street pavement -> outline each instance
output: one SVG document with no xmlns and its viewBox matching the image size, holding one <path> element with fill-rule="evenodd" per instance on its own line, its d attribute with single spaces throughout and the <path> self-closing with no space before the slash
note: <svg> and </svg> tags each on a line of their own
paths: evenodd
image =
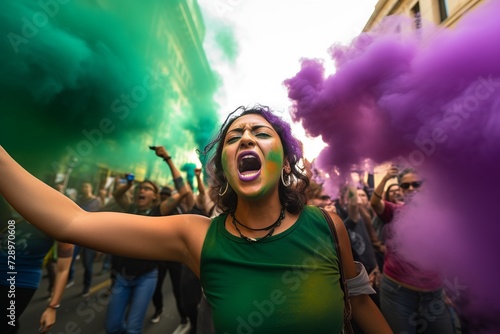
<svg viewBox="0 0 500 334">
<path fill-rule="evenodd" d="M 107 292 L 110 284 L 109 274 L 99 275 L 102 265 L 102 261 L 95 261 L 94 266 L 94 273 L 90 297 L 81 297 L 83 286 L 83 266 L 82 261 L 78 260 L 75 266 L 75 284 L 65 290 L 61 304 L 57 312 L 57 321 L 49 333 L 56 334 L 106 334 L 104 327 L 107 307 L 109 300 Z M 173 333 L 179 324 L 180 320 L 176 307 L 168 273 L 163 285 L 164 305 L 164 313 L 159 323 L 155 324 L 149 322 L 155 310 L 151 302 L 144 321 L 143 334 L 164 334 Z M 39 288 L 25 311 L 19 320 L 20 326 L 19 334 L 31 334 L 38 333 L 39 320 L 48 303 L 48 279 L 44 275 Z"/>
</svg>

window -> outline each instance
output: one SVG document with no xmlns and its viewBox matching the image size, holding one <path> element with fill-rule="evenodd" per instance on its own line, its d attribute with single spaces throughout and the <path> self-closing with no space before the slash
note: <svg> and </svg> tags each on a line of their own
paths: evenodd
<svg viewBox="0 0 500 334">
<path fill-rule="evenodd" d="M 448 9 L 448 5 L 447 0 L 438 0 L 440 17 L 440 22 L 442 22 L 447 19 L 447 18 L 449 14 Z"/>
</svg>

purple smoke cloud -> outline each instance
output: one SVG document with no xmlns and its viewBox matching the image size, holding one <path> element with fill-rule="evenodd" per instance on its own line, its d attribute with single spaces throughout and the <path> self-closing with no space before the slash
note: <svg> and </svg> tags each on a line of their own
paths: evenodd
<svg viewBox="0 0 500 334">
<path fill-rule="evenodd" d="M 453 28 L 437 28 L 424 21 L 425 30 L 415 31 L 408 19 L 392 18 L 382 23 L 376 31 L 361 34 L 348 46 L 333 45 L 329 51 L 337 68 L 335 73 L 326 77 L 321 60 L 302 60 L 301 70 L 296 76 L 285 81 L 292 102 L 291 113 L 294 121 L 301 121 L 307 132 L 314 136 L 320 135 L 328 146 L 317 159 L 318 165 L 328 170 L 335 165 L 344 175 L 354 165 L 368 158 L 378 163 L 391 161 L 396 164 L 415 167 L 426 180 L 424 188 L 395 223 L 396 235 L 402 254 L 424 268 L 440 271 L 447 279 L 446 284 L 457 283 L 457 298 L 467 296 L 467 305 L 463 306 L 469 317 L 492 327 L 499 324 L 500 304 L 500 291 L 496 282 L 500 272 L 497 256 L 500 252 L 500 221 L 496 206 L 499 202 L 500 176 L 500 27 L 498 20 L 500 1 L 490 1 L 482 4 L 470 12 Z"/>
</svg>

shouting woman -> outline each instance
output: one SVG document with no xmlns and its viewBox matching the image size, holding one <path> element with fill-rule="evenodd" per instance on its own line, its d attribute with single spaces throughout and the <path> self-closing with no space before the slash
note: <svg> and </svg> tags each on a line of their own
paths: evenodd
<svg viewBox="0 0 500 334">
<path fill-rule="evenodd" d="M 216 331 L 222 333 L 337 333 L 342 330 L 344 305 L 341 287 L 339 262 L 327 221 L 318 208 L 305 205 L 305 192 L 309 181 L 298 164 L 302 154 L 299 142 L 292 137 L 290 126 L 263 106 L 251 109 L 239 108 L 228 116 L 218 135 L 204 151 L 211 156 L 208 168 L 212 175 L 210 195 L 223 213 L 214 219 L 196 215 L 180 215 L 164 217 L 151 217 L 109 212 L 92 213 L 83 211 L 71 201 L 32 176 L 14 161 L 4 150 L 0 149 L 0 192 L 25 218 L 56 239 L 79 244 L 108 253 L 146 259 L 169 260 L 183 262 L 200 278 L 205 295 L 211 307 Z M 369 283 L 365 269 L 354 263 L 347 234 L 342 221 L 331 213 L 338 234 L 344 272 L 348 282 L 353 318 L 366 333 L 392 333 L 383 317 L 366 293 Z M 31 194 L 30 201 L 26 201 L 26 192 Z"/>
</svg>

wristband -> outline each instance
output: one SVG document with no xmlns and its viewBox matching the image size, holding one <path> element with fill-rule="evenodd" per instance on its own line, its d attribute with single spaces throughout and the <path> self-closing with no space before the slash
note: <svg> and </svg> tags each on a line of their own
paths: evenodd
<svg viewBox="0 0 500 334">
<path fill-rule="evenodd" d="M 56 310 L 59 308 L 60 308 L 60 304 L 54 305 L 50 305 L 50 304 L 46 307 Z"/>
<path fill-rule="evenodd" d="M 164 157 L 163 160 L 166 162 L 168 162 L 169 159 L 170 161 L 171 157 L 172 156 L 166 156 L 168 157 Z"/>
<path fill-rule="evenodd" d="M 382 199 L 382 196 L 381 196 L 375 192 L 373 192 L 374 195 L 380 199 Z"/>
<path fill-rule="evenodd" d="M 184 181 L 183 181 L 182 177 L 178 177 L 173 180 L 175 188 L 179 191 L 184 185 Z"/>
</svg>

